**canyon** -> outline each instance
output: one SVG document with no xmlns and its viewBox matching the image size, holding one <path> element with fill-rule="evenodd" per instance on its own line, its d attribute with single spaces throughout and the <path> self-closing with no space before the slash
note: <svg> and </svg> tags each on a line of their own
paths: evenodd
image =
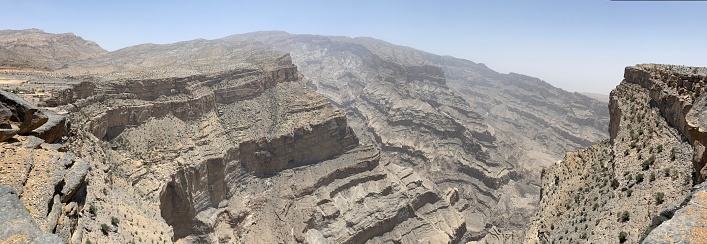
<svg viewBox="0 0 707 244">
<path fill-rule="evenodd" d="M 200 39 L 170 44 L 143 44 L 109 52 L 72 34 L 50 34 L 35 30 L 0 32 L 0 78 L 5 81 L 3 97 L 10 97 L 45 115 L 39 127 L 20 130 L 33 120 L 11 110 L 7 127 L 19 129 L 4 139 L 0 166 L 14 173 L 2 173 L 2 198 L 12 202 L 10 210 L 30 227 L 11 228 L 0 234 L 1 239 L 75 243 L 234 242 L 241 243 L 299 242 L 316 243 L 398 243 L 523 242 L 528 235 L 527 224 L 532 223 L 538 209 L 545 209 L 547 169 L 566 152 L 579 149 L 615 136 L 606 103 L 554 87 L 538 79 L 514 73 L 500 74 L 479 63 L 427 53 L 373 39 L 289 34 L 282 32 L 257 32 L 210 40 Z M 681 185 L 674 188 L 677 195 L 689 192 Z M 25 179 L 15 183 L 15 173 Z"/>
</svg>

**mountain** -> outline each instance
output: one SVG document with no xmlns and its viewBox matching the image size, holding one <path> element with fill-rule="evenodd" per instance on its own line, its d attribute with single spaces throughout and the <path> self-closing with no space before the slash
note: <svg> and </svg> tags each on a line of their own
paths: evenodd
<svg viewBox="0 0 707 244">
<path fill-rule="evenodd" d="M 632 243 L 663 243 L 667 241 L 677 243 L 698 243 L 705 240 L 704 221 L 707 217 L 704 213 L 705 184 L 704 180 L 707 176 L 704 153 L 705 143 L 703 116 L 707 99 L 703 92 L 704 85 L 707 80 L 707 68 L 670 65 L 644 64 L 626 68 L 623 81 L 611 92 L 609 105 L 611 116 L 609 140 L 575 152 L 568 153 L 563 160 L 545 170 L 542 176 L 542 192 L 539 210 L 527 233 L 526 242 L 531 243 L 561 242 L 565 243 L 582 242 L 605 243 L 627 242 Z"/>
<path fill-rule="evenodd" d="M 38 213 L 50 212 L 61 222 L 33 216 L 44 232 L 54 233 L 64 240 L 102 242 L 174 241 L 179 242 L 441 242 L 454 243 L 470 241 L 520 242 L 540 200 L 540 168 L 560 159 L 562 154 L 606 138 L 607 107 L 584 95 L 563 91 L 535 78 L 517 74 L 501 74 L 470 61 L 435 55 L 373 39 L 289 34 L 282 32 L 259 32 L 211 40 L 200 39 L 163 45 L 143 44 L 68 62 L 52 72 L 6 71 L 0 77 L 27 81 L 12 89 L 30 92 L 20 95 L 71 119 L 71 131 L 59 135 L 59 144 L 46 142 L 48 152 L 70 151 L 91 167 L 77 187 L 86 191 L 75 201 L 54 201 L 60 210 L 78 204 L 74 212 L 53 212 L 51 204 L 38 205 Z M 25 165 L 27 178 L 34 179 L 42 169 Z M 31 141 L 32 135 L 21 134 L 6 140 Z M 59 183 L 42 181 L 46 189 L 60 188 Z M 48 192 L 39 194 L 48 199 L 55 195 L 61 198 L 67 194 Z"/>
<path fill-rule="evenodd" d="M 610 99 L 608 95 L 596 93 L 592 93 L 587 92 L 583 93 L 582 94 L 586 96 L 597 100 L 601 102 L 608 103 Z"/>
<path fill-rule="evenodd" d="M 98 56 L 108 52 L 92 41 L 87 41 L 71 33 L 59 34 L 50 34 L 37 29 L 31 29 L 29 30 L 0 30 L 0 69 L 5 69 L 9 68 L 18 69 L 26 69 L 53 70 L 58 69 L 69 63 L 76 61 Z"/>
</svg>

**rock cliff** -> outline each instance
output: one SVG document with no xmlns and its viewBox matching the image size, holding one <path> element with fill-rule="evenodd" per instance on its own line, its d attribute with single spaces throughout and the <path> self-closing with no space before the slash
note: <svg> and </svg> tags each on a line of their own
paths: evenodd
<svg viewBox="0 0 707 244">
<path fill-rule="evenodd" d="M 611 93 L 609 106 L 611 115 L 609 128 L 610 140 L 583 150 L 567 154 L 565 159 L 546 169 L 542 177 L 542 191 L 539 212 L 526 237 L 526 242 L 600 242 L 604 243 L 613 242 L 680 243 L 693 241 L 703 237 L 704 230 L 700 188 L 691 193 L 691 187 L 704 181 L 703 137 L 701 133 L 700 114 L 704 106 L 702 88 L 706 80 L 707 69 L 681 66 L 646 64 L 626 68 L 624 81 Z"/>
<path fill-rule="evenodd" d="M 458 191 L 459 200 L 454 206 L 465 215 L 468 231 L 467 240 L 479 240 L 487 237 L 501 241 L 511 238 L 522 239 L 522 231 L 534 210 L 539 194 L 539 176 L 541 167 L 559 159 L 564 152 L 586 146 L 607 137 L 608 112 L 606 105 L 579 94 L 565 92 L 537 79 L 517 74 L 500 74 L 471 61 L 439 56 L 369 38 L 354 38 L 305 35 L 292 35 L 280 32 L 260 32 L 223 38 L 230 42 L 251 42 L 289 53 L 302 72 L 309 85 L 340 108 L 346 111 L 352 126 L 361 140 L 382 146 L 384 157 L 400 158 L 401 164 L 411 167 L 447 191 Z"/>
<path fill-rule="evenodd" d="M 556 89 L 539 80 L 516 74 L 499 74 L 473 62 L 434 55 L 365 38 L 326 37 L 280 33 L 256 33 L 211 40 L 196 40 L 163 45 L 145 44 L 87 57 L 78 55 L 72 60 L 53 57 L 62 66 L 49 72 L 34 69 L 4 70 L 0 78 L 20 82 L 6 87 L 31 102 L 51 108 L 38 110 L 44 118 L 38 127 L 19 133 L 22 123 L 36 119 L 15 117 L 5 123 L 18 132 L 8 137 L 21 141 L 3 144 L 11 149 L 40 136 L 47 142 L 31 149 L 75 156 L 64 170 L 51 168 L 49 158 L 36 158 L 43 163 L 32 172 L 47 169 L 61 173 L 37 184 L 37 188 L 46 189 L 22 204 L 53 214 L 32 216 L 42 232 L 72 243 L 207 242 L 306 242 L 310 243 L 415 242 L 452 243 L 471 241 L 504 242 L 520 240 L 540 195 L 538 162 L 558 158 L 563 150 L 575 149 L 604 137 L 603 110 L 590 98 Z M 482 100 L 473 92 L 491 94 Z M 57 188 L 57 181 L 73 186 Z M 17 191 L 21 185 L 6 183 Z M 53 212 L 57 207 L 65 212 L 57 215 Z M 39 232 L 27 238 L 40 238 Z M 515 125 L 528 133 L 519 133 Z"/>
</svg>

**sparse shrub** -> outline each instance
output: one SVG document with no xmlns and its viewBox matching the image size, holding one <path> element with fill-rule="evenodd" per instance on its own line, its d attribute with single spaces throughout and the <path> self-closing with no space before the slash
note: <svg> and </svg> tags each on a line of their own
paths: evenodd
<svg viewBox="0 0 707 244">
<path fill-rule="evenodd" d="M 89 207 L 89 213 L 93 215 L 96 215 L 97 210 L 95 206 L 92 203 Z"/>
<path fill-rule="evenodd" d="M 642 163 L 643 170 L 648 170 L 653 163 L 655 162 L 655 157 L 656 156 L 652 155 Z"/>
<path fill-rule="evenodd" d="M 630 145 L 631 148 L 636 148 L 637 144 L 636 146 L 636 141 L 632 141 Z"/>
<path fill-rule="evenodd" d="M 119 222 L 119 221 L 116 217 L 112 217 L 111 220 L 111 224 L 114 226 L 118 226 Z"/>
<path fill-rule="evenodd" d="M 104 235 L 108 235 L 109 230 L 110 232 L 110 228 L 109 226 L 105 224 L 101 224 L 101 230 Z"/>
<path fill-rule="evenodd" d="M 629 149 L 625 149 L 624 154 L 624 156 L 628 156 L 630 152 Z"/>
<path fill-rule="evenodd" d="M 669 177 L 670 175 L 670 170 L 669 168 L 665 168 L 663 171 L 664 175 L 664 177 Z"/>
<path fill-rule="evenodd" d="M 553 230 L 554 230 L 555 226 L 554 228 L 554 224 L 551 224 L 550 229 Z"/>
<path fill-rule="evenodd" d="M 661 153 L 663 150 L 663 145 L 658 145 L 656 149 L 658 153 Z"/>
<path fill-rule="evenodd" d="M 624 211 L 619 214 L 619 218 L 620 222 L 626 222 L 630 220 L 630 213 L 628 211 Z"/>
<path fill-rule="evenodd" d="M 636 182 L 639 183 L 641 183 L 644 179 L 644 175 L 642 173 L 638 173 L 640 174 L 637 174 L 635 178 L 636 178 Z"/>
<path fill-rule="evenodd" d="M 618 239 L 619 237 L 619 242 L 622 243 L 626 242 L 627 240 L 628 235 L 625 231 L 621 231 L 619 234 Z"/>
<path fill-rule="evenodd" d="M 656 177 L 656 176 L 655 172 L 651 172 L 650 176 L 649 177 L 649 181 L 651 182 L 655 181 Z"/>
<path fill-rule="evenodd" d="M 89 240 L 85 240 L 87 241 L 84 243 L 88 244 L 92 244 L 93 243 Z"/>
<path fill-rule="evenodd" d="M 628 181 L 631 181 L 632 179 L 632 175 L 628 175 L 627 178 Z"/>
<path fill-rule="evenodd" d="M 656 203 L 659 204 L 663 203 L 665 195 L 663 192 L 657 192 L 655 196 Z"/>
<path fill-rule="evenodd" d="M 632 193 L 632 189 L 628 189 L 627 192 L 627 197 L 631 197 Z"/>
<path fill-rule="evenodd" d="M 670 157 L 671 161 L 674 161 L 676 158 L 676 152 L 674 147 L 671 151 L 671 153 Z"/>
</svg>

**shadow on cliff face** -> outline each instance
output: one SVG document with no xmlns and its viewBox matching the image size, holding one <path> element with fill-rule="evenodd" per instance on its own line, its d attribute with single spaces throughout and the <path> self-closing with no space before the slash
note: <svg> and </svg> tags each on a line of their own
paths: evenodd
<svg viewBox="0 0 707 244">
<path fill-rule="evenodd" d="M 224 159 L 220 158 L 210 159 L 197 167 L 190 167 L 181 169 L 172 176 L 172 180 L 165 185 L 160 195 L 160 205 L 161 215 L 166 222 L 173 227 L 175 240 L 194 234 L 201 234 L 195 222 L 196 214 L 208 208 L 216 208 L 220 202 L 228 198 L 226 179 L 227 170 L 227 166 Z"/>
</svg>

